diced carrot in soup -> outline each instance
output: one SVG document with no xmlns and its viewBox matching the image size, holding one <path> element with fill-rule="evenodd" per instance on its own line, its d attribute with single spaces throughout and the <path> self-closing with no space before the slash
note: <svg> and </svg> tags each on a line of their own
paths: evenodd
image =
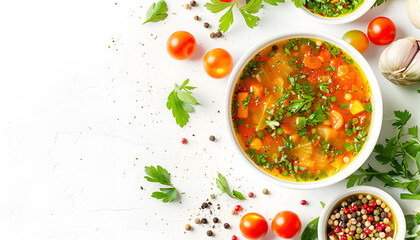
<svg viewBox="0 0 420 240">
<path fill-rule="evenodd" d="M 334 45 L 316 39 L 296 38 L 279 42 L 269 46 L 256 55 L 243 70 L 237 81 L 233 99 L 237 99 L 237 104 L 232 104 L 232 118 L 237 131 L 237 138 L 242 148 L 248 155 L 260 168 L 274 176 L 290 181 L 316 181 L 330 176 L 340 171 L 350 164 L 358 154 L 359 146 L 364 144 L 363 140 L 358 139 L 356 144 L 354 131 L 369 131 L 372 115 L 365 110 L 367 103 L 371 104 L 370 87 L 362 70 L 349 55 Z M 271 54 L 274 48 L 275 54 Z"/>
</svg>

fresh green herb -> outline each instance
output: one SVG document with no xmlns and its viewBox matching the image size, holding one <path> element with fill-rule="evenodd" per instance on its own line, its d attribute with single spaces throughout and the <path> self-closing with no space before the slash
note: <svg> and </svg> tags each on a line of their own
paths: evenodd
<svg viewBox="0 0 420 240">
<path fill-rule="evenodd" d="M 336 68 L 333 66 L 328 66 L 326 69 L 326 71 L 336 71 Z"/>
<path fill-rule="evenodd" d="M 321 83 L 317 85 L 317 89 L 318 88 L 322 91 L 326 93 L 329 93 L 329 88 L 328 83 Z"/>
<path fill-rule="evenodd" d="M 372 113 L 372 104 L 371 103 L 367 103 L 364 107 L 364 108 L 367 113 Z"/>
<path fill-rule="evenodd" d="M 420 238 L 420 213 L 416 213 L 416 215 L 405 215 L 406 225 L 407 231 L 406 240 L 419 240 Z"/>
<path fill-rule="evenodd" d="M 396 136 L 390 139 L 385 139 L 385 145 L 381 144 L 377 144 L 374 149 L 374 152 L 378 154 L 374 158 L 383 165 L 387 165 L 391 170 L 381 172 L 368 165 L 367 169 L 359 168 L 360 174 L 354 174 L 348 177 L 347 187 L 351 187 L 356 184 L 361 185 L 371 181 L 374 177 L 375 178 L 383 182 L 386 186 L 400 188 L 410 191 L 410 194 L 404 193 L 399 196 L 403 199 L 411 199 L 420 200 L 420 190 L 419 188 L 420 178 L 418 178 L 420 167 L 420 149 L 419 130 L 417 125 L 410 128 L 405 133 L 404 128 L 411 116 L 411 115 L 406 109 L 404 112 L 400 111 L 395 111 L 394 114 L 397 118 L 393 124 L 391 124 L 397 128 Z M 358 141 L 367 138 L 365 133 L 360 134 L 361 130 L 356 138 Z M 409 167 L 409 161 L 412 160 L 417 169 L 413 172 L 414 168 Z M 356 141 L 354 146 L 356 151 Z"/>
<path fill-rule="evenodd" d="M 318 240 L 318 233 L 317 231 L 318 227 L 319 217 L 317 217 L 307 224 L 307 225 L 302 233 L 301 238 L 303 240 Z"/>
<path fill-rule="evenodd" d="M 349 143 L 345 143 L 343 146 L 343 148 L 345 148 L 347 152 L 349 152 L 353 150 L 355 148 Z"/>
<path fill-rule="evenodd" d="M 272 120 L 269 118 L 267 118 L 269 119 L 264 122 L 272 129 L 276 129 L 275 128 L 281 125 L 280 124 L 278 121 Z"/>
<path fill-rule="evenodd" d="M 236 121 L 236 123 L 241 125 L 244 124 L 244 120 L 243 119 L 241 120 Z"/>
<path fill-rule="evenodd" d="M 250 102 L 251 98 L 251 96 L 249 96 L 244 100 L 242 101 L 243 105 L 243 108 L 246 109 Z"/>
<path fill-rule="evenodd" d="M 177 190 L 171 183 L 170 179 L 170 175 L 168 171 L 160 166 L 155 167 L 153 166 L 148 166 L 150 167 L 145 166 L 145 171 L 148 176 L 143 177 L 148 181 L 151 182 L 157 182 L 163 185 L 169 186 L 171 187 L 165 188 L 161 188 L 157 191 L 152 193 L 152 197 L 158 199 L 162 199 L 162 201 L 166 203 L 175 201 L 176 198 L 178 194 Z"/>
<path fill-rule="evenodd" d="M 243 70 L 243 75 L 239 78 L 244 79 L 249 76 L 250 76 L 253 78 L 257 77 L 256 76 L 256 73 L 258 73 L 262 71 L 260 67 L 266 63 L 263 61 L 258 61 L 258 54 L 255 58 L 255 60 L 250 60 Z"/>
<path fill-rule="evenodd" d="M 249 149 L 245 152 L 247 152 L 251 158 L 252 160 L 254 158 L 256 151 L 256 149 Z"/>
<path fill-rule="evenodd" d="M 168 10 L 166 2 L 163 0 L 161 0 L 156 3 L 153 3 L 149 8 L 146 14 L 146 20 L 142 23 L 144 24 L 150 22 L 156 22 L 164 20 L 168 15 L 166 12 Z"/>
<path fill-rule="evenodd" d="M 294 143 L 290 135 L 288 134 L 286 138 L 282 137 L 285 145 L 284 147 L 290 151 L 292 151 L 294 147 Z"/>
<path fill-rule="evenodd" d="M 420 89 L 418 89 L 417 92 L 420 93 Z"/>
<path fill-rule="evenodd" d="M 192 96 L 192 91 L 196 87 L 188 86 L 187 85 L 190 79 L 186 79 L 181 86 L 175 85 L 174 90 L 169 94 L 166 105 L 170 111 L 172 108 L 172 113 L 175 119 L 177 124 L 181 127 L 185 126 L 189 119 L 189 113 L 195 112 L 193 106 L 199 105 L 195 97 Z"/>
<path fill-rule="evenodd" d="M 245 198 L 240 192 L 233 190 L 232 189 L 232 193 L 230 193 L 228 184 L 226 179 L 222 174 L 218 173 L 218 177 L 216 180 L 217 187 L 222 191 L 222 194 L 225 193 L 232 198 L 240 200 L 245 200 Z"/>
<path fill-rule="evenodd" d="M 254 138 L 255 136 L 256 135 L 252 135 L 248 141 L 246 143 L 247 146 L 249 146 Z"/>
<path fill-rule="evenodd" d="M 326 204 L 324 202 L 320 201 L 320 205 L 321 203 L 322 209 L 323 207 L 324 209 Z"/>
<path fill-rule="evenodd" d="M 343 103 L 341 109 L 346 110 L 347 110 L 347 104 L 345 103 Z"/>
<path fill-rule="evenodd" d="M 234 19 L 233 8 L 236 5 L 239 11 L 243 17 L 248 27 L 253 28 L 257 26 L 259 22 L 260 18 L 256 15 L 263 6 L 262 1 L 264 0 L 247 0 L 245 5 L 239 7 L 238 0 L 230 3 L 217 0 L 212 0 L 204 5 L 207 9 L 213 13 L 218 13 L 228 8 L 228 10 L 222 16 L 219 20 L 219 27 L 218 31 L 226 32 L 230 27 L 233 23 Z M 271 5 L 277 6 L 278 3 L 284 3 L 284 0 L 265 0 L 263 1 Z"/>
<path fill-rule="evenodd" d="M 323 44 L 327 46 L 328 50 L 332 55 L 335 58 L 337 58 L 337 54 L 338 56 L 341 52 L 341 50 L 337 47 L 329 43 L 324 41 Z"/>
<path fill-rule="evenodd" d="M 376 1 L 372 7 L 373 8 L 379 6 L 389 0 L 376 0 Z"/>
</svg>

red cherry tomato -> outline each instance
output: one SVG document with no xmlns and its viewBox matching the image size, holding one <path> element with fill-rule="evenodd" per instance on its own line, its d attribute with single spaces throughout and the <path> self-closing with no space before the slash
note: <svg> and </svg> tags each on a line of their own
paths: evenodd
<svg viewBox="0 0 420 240">
<path fill-rule="evenodd" d="M 168 39 L 167 44 L 167 50 L 170 55 L 174 58 L 179 60 L 183 60 L 188 58 L 194 53 L 196 46 L 196 42 L 194 36 L 188 32 L 184 31 L 177 31 L 172 34 Z"/>
<path fill-rule="evenodd" d="M 377 45 L 385 45 L 389 44 L 395 39 L 396 35 L 396 27 L 394 23 L 388 18 L 384 17 L 377 17 L 371 21 L 368 27 L 368 36 L 371 42 Z"/>
<path fill-rule="evenodd" d="M 294 212 L 288 211 L 282 211 L 277 214 L 272 221 L 271 226 L 272 230 L 278 237 L 288 239 L 292 238 L 298 234 L 300 232 L 301 228 L 301 222 L 299 218 Z"/>
<path fill-rule="evenodd" d="M 240 222 L 240 228 L 242 235 L 246 238 L 250 240 L 257 240 L 263 238 L 266 234 L 268 229 L 268 225 L 267 222 L 263 216 L 257 213 L 247 213 L 247 214 L 243 216 Z"/>
<path fill-rule="evenodd" d="M 216 48 L 208 52 L 205 56 L 203 60 L 204 69 L 210 77 L 217 78 L 221 78 L 225 77 L 231 73 L 233 66 L 233 60 L 231 55 L 225 50 L 220 48 Z"/>
<path fill-rule="evenodd" d="M 347 42 L 355 48 L 361 53 L 362 53 L 367 49 L 369 45 L 369 41 L 367 36 L 362 31 L 356 30 L 353 30 L 349 31 L 343 35 L 342 39 Z"/>
</svg>

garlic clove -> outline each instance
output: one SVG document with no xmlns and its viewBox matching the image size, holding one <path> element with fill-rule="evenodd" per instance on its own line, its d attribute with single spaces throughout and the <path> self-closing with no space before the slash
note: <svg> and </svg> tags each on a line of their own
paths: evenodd
<svg viewBox="0 0 420 240">
<path fill-rule="evenodd" d="M 393 83 L 400 86 L 408 86 L 413 84 L 420 80 L 420 41 L 412 37 L 407 37 L 407 38 L 398 40 L 393 43 L 384 50 L 380 57 L 379 62 L 379 67 L 384 77 Z"/>
<path fill-rule="evenodd" d="M 408 16 L 411 22 L 416 28 L 420 29 L 420 0 L 408 0 L 407 3 L 407 10 Z"/>
<path fill-rule="evenodd" d="M 380 57 L 379 63 L 379 67 L 382 72 L 397 73 L 404 71 L 411 61 L 417 52 L 418 48 L 417 44 L 415 39 L 411 37 L 406 38 L 397 40 L 384 50 Z"/>
</svg>

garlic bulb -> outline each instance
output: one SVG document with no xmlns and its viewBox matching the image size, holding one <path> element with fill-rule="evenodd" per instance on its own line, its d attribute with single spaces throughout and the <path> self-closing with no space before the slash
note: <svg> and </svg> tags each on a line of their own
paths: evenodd
<svg viewBox="0 0 420 240">
<path fill-rule="evenodd" d="M 407 10 L 408 16 L 411 22 L 416 28 L 420 29 L 420 0 L 408 0 L 407 3 Z"/>
<path fill-rule="evenodd" d="M 413 84 L 420 80 L 420 41 L 412 37 L 408 37 L 396 41 L 386 48 L 381 55 L 379 61 L 379 68 L 384 76 L 386 78 L 393 83 L 400 86 L 408 86 Z"/>
</svg>

